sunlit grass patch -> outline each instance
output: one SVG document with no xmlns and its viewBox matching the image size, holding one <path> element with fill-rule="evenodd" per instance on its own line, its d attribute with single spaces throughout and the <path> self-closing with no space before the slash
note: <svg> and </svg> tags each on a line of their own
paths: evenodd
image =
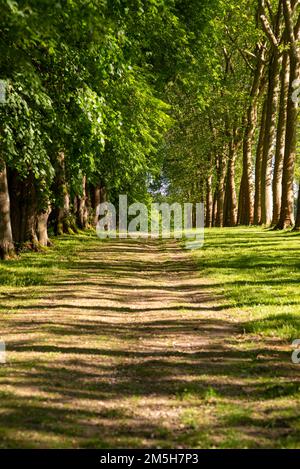
<svg viewBox="0 0 300 469">
<path fill-rule="evenodd" d="M 198 263 L 200 276 L 210 278 L 213 291 L 224 295 L 223 307 L 229 311 L 238 314 L 240 319 L 245 322 L 245 331 L 280 337 L 287 340 L 300 337 L 300 237 L 298 233 L 284 232 L 280 233 L 259 228 L 206 229 L 206 239 L 204 248 L 195 252 L 194 255 Z"/>
</svg>

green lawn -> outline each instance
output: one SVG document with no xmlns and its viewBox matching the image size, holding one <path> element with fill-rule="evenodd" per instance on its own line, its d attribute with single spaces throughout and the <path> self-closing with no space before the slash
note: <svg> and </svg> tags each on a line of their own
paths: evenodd
<svg viewBox="0 0 300 469">
<path fill-rule="evenodd" d="M 227 308 L 229 313 L 237 316 L 245 321 L 245 331 L 283 338 L 289 342 L 300 337 L 300 233 L 278 232 L 256 228 L 242 228 L 228 229 L 207 229 L 204 248 L 195 253 L 201 276 L 212 280 L 211 288 L 215 295 L 223 295 L 222 308 Z"/>
</svg>

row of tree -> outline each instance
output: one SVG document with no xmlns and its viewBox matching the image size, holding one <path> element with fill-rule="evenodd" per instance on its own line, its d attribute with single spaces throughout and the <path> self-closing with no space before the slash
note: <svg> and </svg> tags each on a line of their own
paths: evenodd
<svg viewBox="0 0 300 469">
<path fill-rule="evenodd" d="M 176 12 L 182 2 L 154 0 L 56 0 L 0 0 L 1 21 L 0 28 L 0 77 L 5 87 L 6 98 L 0 109 L 0 255 L 5 258 L 23 245 L 34 248 L 49 243 L 48 232 L 50 226 L 55 233 L 73 232 L 77 226 L 83 228 L 94 222 L 96 204 L 108 197 L 113 201 L 119 193 L 126 193 L 131 201 L 148 199 L 148 181 L 159 174 L 161 165 L 160 147 L 171 121 L 169 105 L 162 98 L 180 70 L 184 70 L 189 58 L 189 37 Z"/>
<path fill-rule="evenodd" d="M 70 233 L 95 222 L 95 209 L 101 200 L 117 202 L 119 193 L 128 194 L 129 202 L 150 201 L 155 191 L 168 188 L 168 197 L 177 201 L 206 202 L 206 225 L 210 227 L 261 224 L 283 229 L 293 227 L 300 230 L 300 199 L 295 221 L 295 196 L 300 175 L 296 161 L 298 113 L 297 102 L 300 73 L 300 6 L 297 0 L 224 0 L 140 0 L 0 0 L 0 78 L 5 86 L 5 99 L 0 107 L 0 256 L 6 257 L 24 245 L 33 248 L 48 245 L 48 228 L 55 234 Z"/>
<path fill-rule="evenodd" d="M 198 82 L 192 70 L 191 81 L 196 81 L 196 86 L 185 91 L 178 89 L 177 126 L 169 132 L 165 165 L 165 177 L 171 182 L 170 193 L 177 197 L 201 199 L 206 202 L 206 226 L 260 225 L 273 226 L 278 229 L 294 228 L 300 231 L 300 194 L 297 214 L 295 198 L 300 177 L 296 157 L 297 152 L 298 100 L 300 89 L 300 8 L 298 0 L 248 0 L 239 2 L 219 1 L 210 11 L 211 17 L 206 26 L 200 33 L 195 48 L 202 61 L 195 70 L 199 77 Z"/>
</svg>

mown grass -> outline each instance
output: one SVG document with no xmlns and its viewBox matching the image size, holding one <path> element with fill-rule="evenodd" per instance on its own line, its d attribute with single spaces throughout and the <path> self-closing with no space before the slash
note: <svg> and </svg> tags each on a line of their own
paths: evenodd
<svg viewBox="0 0 300 469">
<path fill-rule="evenodd" d="M 61 273 L 63 270 L 67 271 L 70 264 L 76 255 L 78 248 L 78 241 L 83 243 L 91 239 L 91 234 L 87 232 L 75 237 L 65 236 L 53 240 L 53 247 L 36 252 L 32 251 L 21 252 L 15 259 L 0 262 L 0 286 L 24 287 L 31 286 L 45 285 L 49 279 L 57 272 Z"/>
<path fill-rule="evenodd" d="M 230 314 L 234 314 L 245 321 L 245 332 L 281 338 L 289 341 L 300 338 L 300 237 L 298 233 L 272 231 L 258 228 L 231 228 L 206 230 L 205 247 L 195 253 L 201 276 L 211 279 L 214 294 L 222 295 L 223 299 L 222 309 L 227 309 Z"/>
<path fill-rule="evenodd" d="M 57 284 L 59 286 L 65 282 L 74 281 L 74 268 L 76 271 L 76 281 L 84 283 L 86 278 L 89 278 L 88 266 L 85 262 L 86 253 L 104 250 L 110 242 L 109 238 L 100 240 L 97 236 L 93 229 L 81 231 L 75 235 L 65 235 L 51 238 L 52 247 L 42 248 L 37 251 L 28 250 L 22 251 L 15 257 L 5 261 L 0 261 L 0 314 L 10 313 L 15 309 L 20 307 L 24 308 L 28 302 L 30 305 L 35 298 L 39 300 L 45 292 L 47 287 Z M 114 273 L 114 269 L 108 264 L 103 263 L 98 273 L 102 277 Z M 82 260 L 82 269 L 78 271 L 78 267 Z"/>
<path fill-rule="evenodd" d="M 76 236 L 69 236 L 65 235 L 59 238 L 53 238 L 53 247 L 43 249 L 37 252 L 31 251 L 22 252 L 13 259 L 0 262 L 0 312 L 4 312 L 13 307 L 18 308 L 20 301 L 20 296 L 22 296 L 22 305 L 27 300 L 31 301 L 43 291 L 43 286 L 45 286 L 54 279 L 61 279 L 70 276 L 69 268 L 77 257 L 80 255 L 80 251 L 86 244 L 95 242 L 95 235 L 93 231 L 85 231 Z"/>
<path fill-rule="evenodd" d="M 18 259 L 0 264 L 0 322 L 7 340 L 8 360 L 6 366 L 0 366 L 0 448 L 115 448 L 161 447 L 168 448 L 300 448 L 300 367 L 291 363 L 290 339 L 300 338 L 299 313 L 299 235 L 291 233 L 278 233 L 256 228 L 246 229 L 207 230 L 204 249 L 178 257 L 178 247 L 172 243 L 157 243 L 151 252 L 151 243 L 101 241 L 91 232 L 55 239 L 53 247 L 39 253 L 25 252 Z M 198 264 L 200 280 L 197 276 L 194 259 Z M 151 308 L 151 301 L 156 298 L 159 303 Z"/>
</svg>

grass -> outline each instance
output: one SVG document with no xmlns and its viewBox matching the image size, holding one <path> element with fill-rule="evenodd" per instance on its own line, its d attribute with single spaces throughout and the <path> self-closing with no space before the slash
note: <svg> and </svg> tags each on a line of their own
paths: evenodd
<svg viewBox="0 0 300 469">
<path fill-rule="evenodd" d="M 205 246 L 195 254 L 202 277 L 209 278 L 212 282 L 211 289 L 215 295 L 220 295 L 225 299 L 222 303 L 222 309 L 227 309 L 229 314 L 235 315 L 239 320 L 244 319 L 245 332 L 281 338 L 289 342 L 300 337 L 300 233 L 276 232 L 257 228 L 207 229 Z"/>
<path fill-rule="evenodd" d="M 84 244 L 90 242 L 94 237 L 94 233 L 90 232 L 86 232 L 74 237 L 65 236 L 60 239 L 55 239 L 53 247 L 40 252 L 33 252 L 29 251 L 21 253 L 16 259 L 7 261 L 1 261 L 0 266 L 0 312 L 4 315 L 17 311 L 20 307 L 24 308 L 27 304 L 31 304 L 34 299 L 38 299 L 43 293 L 43 287 L 48 285 L 55 277 L 59 282 L 71 275 L 69 269 Z"/>
<path fill-rule="evenodd" d="M 300 448 L 300 367 L 291 363 L 291 339 L 300 338 L 299 316 L 299 234 L 277 233 L 256 228 L 240 229 L 208 230 L 204 248 L 193 253 L 183 252 L 173 242 L 99 241 L 92 232 L 56 239 L 54 247 L 42 253 L 23 253 L 18 259 L 0 264 L 0 333 L 7 343 L 7 365 L 0 365 L 0 448 L 291 448 Z"/>
</svg>

